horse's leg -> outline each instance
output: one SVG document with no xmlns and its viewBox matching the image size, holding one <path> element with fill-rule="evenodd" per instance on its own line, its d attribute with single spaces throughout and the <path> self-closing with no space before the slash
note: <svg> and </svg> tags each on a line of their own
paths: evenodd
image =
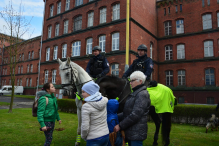
<svg viewBox="0 0 219 146">
<path fill-rule="evenodd" d="M 171 113 L 163 113 L 162 116 L 162 138 L 164 145 L 164 146 L 168 146 L 170 142 L 170 138 L 171 124 Z"/>
<path fill-rule="evenodd" d="M 155 111 L 155 107 L 154 106 L 150 106 L 150 109 L 149 114 L 155 123 L 156 129 L 154 136 L 154 140 L 153 144 L 154 146 L 159 144 L 157 142 L 158 140 L 158 136 L 160 127 L 161 121 L 158 115 Z"/>
<path fill-rule="evenodd" d="M 82 101 L 81 101 L 76 98 L 75 101 L 76 101 L 77 111 L 78 121 L 77 136 L 75 146 L 80 146 L 81 138 L 81 121 L 82 123 L 81 118 L 81 111 Z"/>
</svg>

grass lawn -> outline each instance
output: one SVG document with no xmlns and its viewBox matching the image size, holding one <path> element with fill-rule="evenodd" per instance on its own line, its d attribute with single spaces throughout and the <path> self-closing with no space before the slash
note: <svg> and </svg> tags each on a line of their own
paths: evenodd
<svg viewBox="0 0 219 146">
<path fill-rule="evenodd" d="M 14 95 L 14 97 L 23 98 L 27 98 L 34 99 L 36 97 L 33 95 Z M 3 96 L 7 96 L 11 97 L 11 95 L 5 95 Z"/>
<path fill-rule="evenodd" d="M 8 113 L 7 114 L 8 110 L 0 110 L 0 146 L 43 146 L 45 138 L 43 132 L 39 131 L 39 124 L 36 117 L 32 117 L 32 113 L 30 107 L 25 109 L 13 109 L 13 113 Z M 209 133 L 205 134 L 205 127 L 201 127 L 188 125 L 173 124 L 170 138 L 171 142 L 170 146 L 215 146 L 219 144 L 219 131 L 213 131 L 209 130 Z M 60 112 L 60 116 L 62 120 L 61 126 L 56 123 L 56 128 L 65 128 L 65 131 L 54 131 L 53 138 L 52 146 L 73 146 L 75 142 L 77 131 L 77 114 L 72 114 Z M 144 142 L 144 146 L 151 146 L 153 141 L 153 136 L 155 129 L 154 123 L 148 122 L 148 138 Z M 87 144 L 82 140 L 81 146 L 85 146 Z M 162 145 L 161 140 L 161 136 L 158 142 L 160 146 Z"/>
<path fill-rule="evenodd" d="M 4 102 L 0 102 L 0 106 L 6 106 L 10 105 L 10 103 Z"/>
</svg>

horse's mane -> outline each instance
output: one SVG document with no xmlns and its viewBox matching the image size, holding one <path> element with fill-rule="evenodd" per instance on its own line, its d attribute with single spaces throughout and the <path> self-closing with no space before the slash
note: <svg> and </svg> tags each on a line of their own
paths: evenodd
<svg viewBox="0 0 219 146">
<path fill-rule="evenodd" d="M 107 76 L 105 76 L 101 78 L 98 80 L 97 79 L 97 84 L 101 83 L 102 82 L 108 81 L 116 83 L 120 83 L 122 79 L 114 75 L 110 75 L 112 76 L 109 75 Z"/>
</svg>

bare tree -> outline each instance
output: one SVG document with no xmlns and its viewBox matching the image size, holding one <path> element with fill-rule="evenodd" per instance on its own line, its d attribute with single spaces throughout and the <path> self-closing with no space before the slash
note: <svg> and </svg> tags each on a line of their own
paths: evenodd
<svg viewBox="0 0 219 146">
<path fill-rule="evenodd" d="M 11 100 L 9 109 L 8 113 L 12 112 L 12 108 L 14 97 L 15 74 L 17 64 L 21 63 L 21 60 L 18 55 L 28 48 L 28 45 L 29 41 L 25 41 L 22 39 L 24 35 L 28 33 L 30 29 L 30 21 L 27 21 L 23 15 L 22 5 L 22 1 L 20 4 L 18 13 L 13 7 L 13 2 L 9 0 L 9 4 L 0 12 L 0 16 L 5 22 L 5 24 L 2 29 L 3 30 L 5 31 L 4 34 L 9 34 L 7 35 L 0 34 L 0 38 L 1 46 L 3 46 L 3 52 L 4 56 L 8 56 L 9 58 L 7 65 L 9 66 L 10 70 L 11 81 L 12 89 Z M 5 42 L 9 43 L 7 47 L 5 47 Z"/>
</svg>

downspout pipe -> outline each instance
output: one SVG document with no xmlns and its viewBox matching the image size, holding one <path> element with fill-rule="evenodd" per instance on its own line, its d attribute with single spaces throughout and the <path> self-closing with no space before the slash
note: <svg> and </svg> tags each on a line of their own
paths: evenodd
<svg viewBox="0 0 219 146">
<path fill-rule="evenodd" d="M 129 67 L 129 20 L 130 6 L 130 0 L 127 0 L 127 6 L 126 13 L 127 11 L 126 16 L 126 58 L 125 71 L 127 71 Z"/>
<path fill-rule="evenodd" d="M 39 59 L 38 72 L 37 88 L 36 92 L 38 92 L 39 85 L 40 75 L 40 65 L 41 59 L 42 45 L 43 34 L 44 24 L 45 13 L 46 5 L 46 0 L 45 1 L 44 8 L 43 16 L 42 27 L 41 36 L 41 40 L 40 44 L 41 42 L 40 48 Z M 37 99 L 37 95 L 36 94 L 35 99 Z"/>
</svg>

